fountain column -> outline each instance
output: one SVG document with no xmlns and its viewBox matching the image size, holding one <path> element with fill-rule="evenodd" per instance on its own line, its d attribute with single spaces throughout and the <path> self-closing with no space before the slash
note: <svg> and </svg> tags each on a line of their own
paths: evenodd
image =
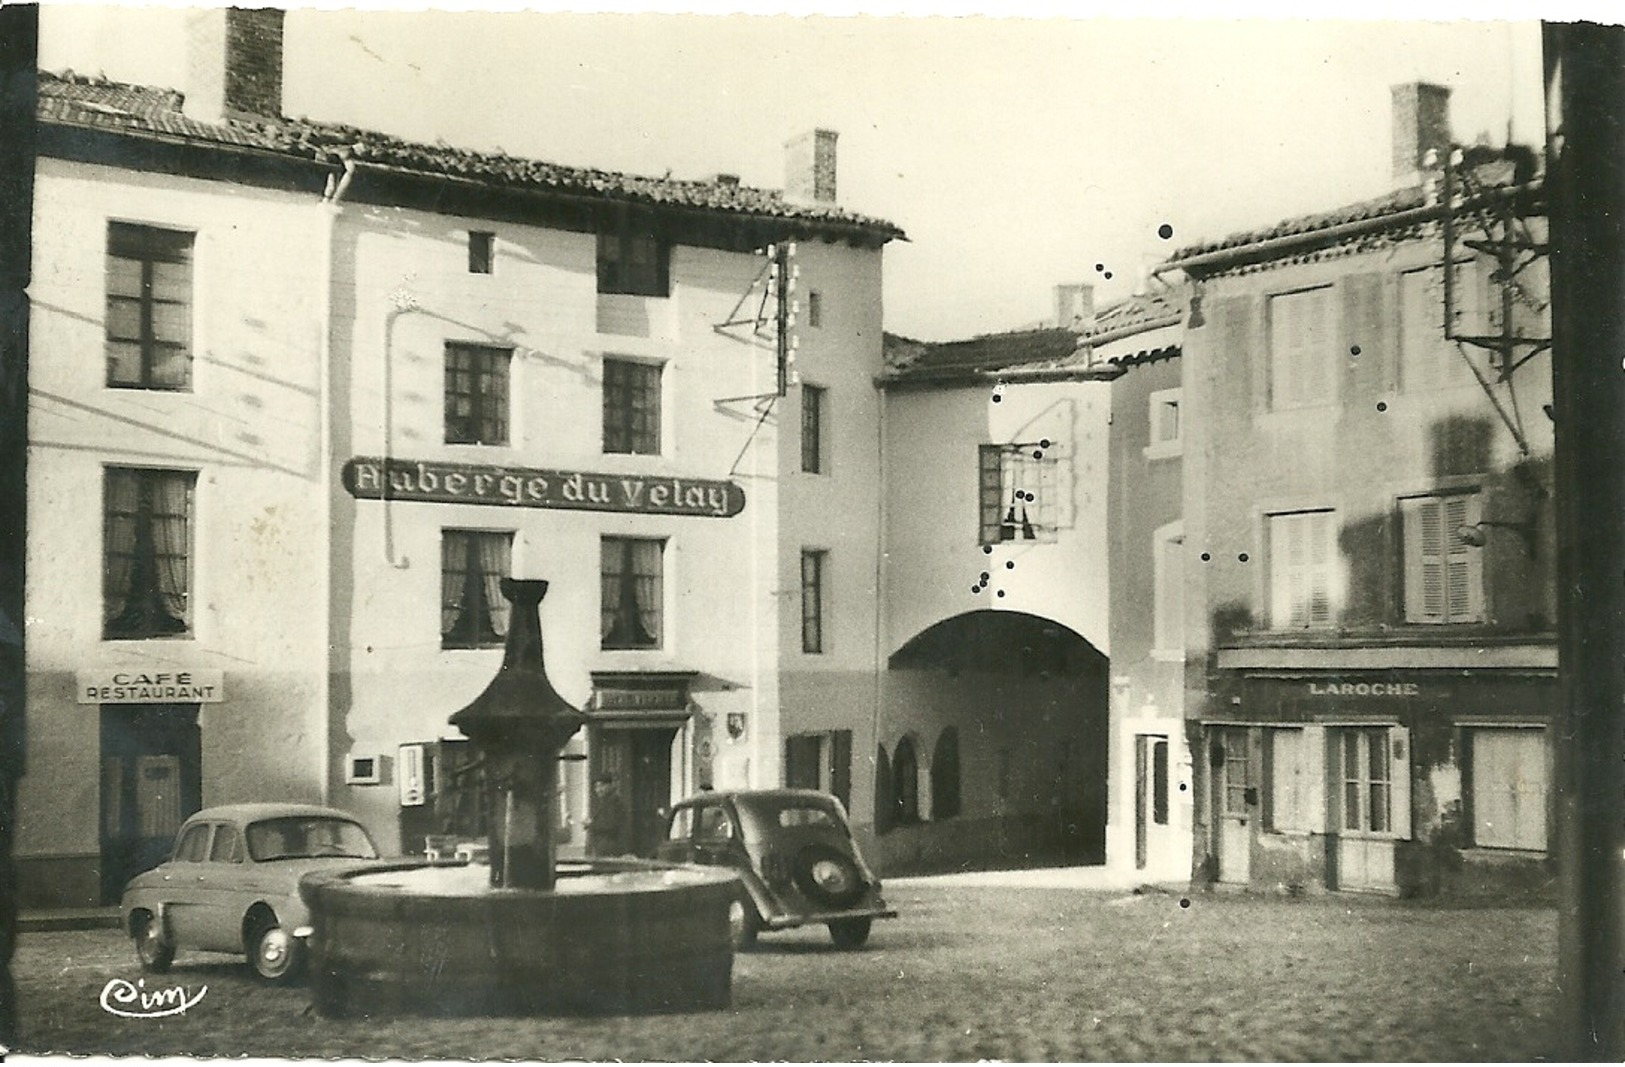
<svg viewBox="0 0 1625 1067">
<path fill-rule="evenodd" d="M 547 581 L 510 579 L 501 581 L 501 592 L 512 604 L 503 662 L 496 676 L 476 699 L 449 718 L 470 740 L 483 775 L 486 809 L 490 814 L 490 883 L 493 887 L 551 890 L 556 881 L 554 800 L 559 756 L 564 745 L 587 721 L 587 716 L 557 693 L 546 673 L 538 608 L 548 588 Z"/>
</svg>

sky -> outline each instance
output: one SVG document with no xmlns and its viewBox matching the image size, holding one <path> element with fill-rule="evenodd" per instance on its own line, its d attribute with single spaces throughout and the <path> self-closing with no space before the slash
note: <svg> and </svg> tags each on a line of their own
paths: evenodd
<svg viewBox="0 0 1625 1067">
<path fill-rule="evenodd" d="M 639 13 L 389 9 L 376 2 L 364 10 L 294 8 L 286 19 L 284 112 L 479 150 L 495 148 L 558 163 L 686 178 L 733 172 L 751 185 L 783 186 L 783 142 L 815 126 L 839 132 L 839 200 L 844 207 L 895 222 L 909 235 L 885 251 L 885 328 L 921 340 L 946 340 L 1039 324 L 1051 317 L 1055 284 L 1093 283 L 1098 307 L 1129 295 L 1145 272 L 1184 245 L 1384 193 L 1390 189 L 1390 86 L 1419 79 L 1449 86 L 1456 139 L 1538 143 L 1544 136 L 1538 24 L 1515 10 L 1485 21 L 1396 21 L 1063 17 L 1032 3 L 1017 9 L 1048 17 L 976 17 L 942 2 L 908 15 L 729 15 Z M 183 12 L 172 7 L 45 4 L 41 16 L 40 66 L 183 89 Z M 1421 3 L 1397 8 L 1428 15 Z"/>
</svg>

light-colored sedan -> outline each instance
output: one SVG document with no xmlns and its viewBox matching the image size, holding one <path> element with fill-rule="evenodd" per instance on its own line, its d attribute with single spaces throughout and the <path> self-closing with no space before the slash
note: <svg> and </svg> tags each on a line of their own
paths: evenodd
<svg viewBox="0 0 1625 1067">
<path fill-rule="evenodd" d="M 343 811 L 314 805 L 253 803 L 207 808 L 190 817 L 180 829 L 171 859 L 129 881 L 122 895 L 121 912 L 124 928 L 133 939 L 143 969 L 153 972 L 167 971 L 178 949 L 244 953 L 256 974 L 268 981 L 282 981 L 298 972 L 305 939 L 310 934 L 308 910 L 299 896 L 298 883 L 304 874 L 378 858 L 377 850 L 364 827 Z"/>
</svg>

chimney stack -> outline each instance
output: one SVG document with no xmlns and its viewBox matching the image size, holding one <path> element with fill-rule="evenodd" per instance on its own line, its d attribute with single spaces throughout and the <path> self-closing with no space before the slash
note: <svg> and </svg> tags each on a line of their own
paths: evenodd
<svg viewBox="0 0 1625 1067">
<path fill-rule="evenodd" d="M 1450 150 L 1449 87 L 1421 82 L 1392 86 L 1393 183 L 1396 189 L 1421 185 L 1425 179 L 1423 159 L 1430 149 L 1437 152 L 1436 166 L 1443 167 Z"/>
<path fill-rule="evenodd" d="M 837 159 L 836 150 L 837 132 L 830 130 L 816 129 L 795 137 L 785 144 L 786 155 L 785 194 L 788 199 L 805 203 L 835 203 L 837 195 L 836 174 Z"/>
<path fill-rule="evenodd" d="M 1055 327 L 1082 331 L 1092 325 L 1094 317 L 1092 285 L 1082 283 L 1056 285 L 1054 289 L 1056 317 Z"/>
<path fill-rule="evenodd" d="M 197 121 L 217 123 L 232 119 L 264 121 L 282 119 L 283 41 L 284 10 L 273 8 L 216 8 L 195 10 L 187 16 L 187 81 L 182 112 Z"/>
</svg>

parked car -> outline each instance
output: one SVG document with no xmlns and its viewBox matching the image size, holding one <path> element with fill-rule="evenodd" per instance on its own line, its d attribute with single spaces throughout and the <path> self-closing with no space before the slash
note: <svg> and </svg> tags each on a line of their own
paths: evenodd
<svg viewBox="0 0 1625 1067">
<path fill-rule="evenodd" d="M 668 818 L 666 838 L 658 847 L 657 859 L 727 867 L 737 872 L 743 887 L 731 913 L 736 947 L 749 947 L 760 932 L 824 923 L 838 948 L 857 948 L 867 941 L 873 919 L 897 916 L 883 899 L 881 883 L 865 863 L 850 832 L 844 806 L 829 794 L 805 789 L 704 792 L 676 804 Z"/>
<path fill-rule="evenodd" d="M 121 917 L 145 971 L 167 971 L 178 949 L 244 953 L 257 976 L 272 982 L 286 980 L 300 970 L 310 914 L 299 896 L 298 883 L 306 873 L 378 858 L 377 850 L 363 825 L 342 811 L 313 805 L 254 803 L 207 808 L 193 815 L 181 826 L 170 860 L 132 879 L 122 892 Z"/>
</svg>

